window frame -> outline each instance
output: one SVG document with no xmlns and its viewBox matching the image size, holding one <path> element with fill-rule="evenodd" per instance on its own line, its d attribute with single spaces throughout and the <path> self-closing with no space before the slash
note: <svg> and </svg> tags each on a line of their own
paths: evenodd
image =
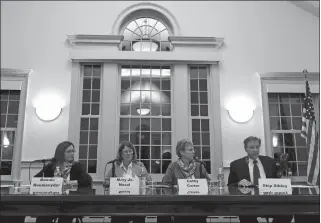
<svg viewBox="0 0 321 223">
<path fill-rule="evenodd" d="M 301 72 L 273 72 L 271 73 L 259 73 L 261 84 L 262 106 L 263 118 L 266 153 L 267 156 L 273 157 L 273 150 L 271 138 L 270 119 L 269 112 L 268 93 L 301 93 L 305 94 L 305 75 Z M 311 87 L 311 85 L 320 85 L 319 78 L 321 74 L 314 72 L 307 74 L 307 78 Z M 306 176 L 293 176 L 292 179 L 293 181 L 302 182 L 306 181 Z M 268 87 L 269 85 L 273 85 L 273 90 L 269 92 Z M 313 87 L 313 91 L 311 89 L 312 93 L 316 93 L 320 94 L 320 92 L 316 92 L 315 87 Z M 293 85 L 298 85 L 295 89 Z M 315 110 L 318 109 L 315 105 Z M 287 92 L 286 89 L 290 89 Z M 276 92 L 279 90 L 281 92 Z"/>
<path fill-rule="evenodd" d="M 1 182 L 13 182 L 21 180 L 21 168 L 22 150 L 24 131 L 25 114 L 27 97 L 28 83 L 28 79 L 33 70 L 31 69 L 24 69 L 26 70 L 21 69 L 1 68 L 1 90 L 17 90 L 17 82 L 20 82 L 20 96 L 18 118 L 18 122 L 16 130 L 15 141 L 15 145 L 13 153 L 12 162 L 12 170 L 11 175 L 7 175 L 1 176 Z"/>
<path fill-rule="evenodd" d="M 218 168 L 214 163 L 222 163 L 222 159 L 218 159 L 213 155 L 214 151 L 214 135 L 217 134 L 214 128 L 213 119 L 213 107 L 215 105 L 213 99 L 212 91 L 215 91 L 214 95 L 215 94 L 220 93 L 216 91 L 218 90 L 213 89 L 211 81 L 211 71 L 210 66 L 206 65 L 200 65 L 194 64 L 196 65 L 189 65 L 188 68 L 188 90 L 189 120 L 189 127 L 190 125 L 189 132 L 190 139 L 192 142 L 192 120 L 194 119 L 198 120 L 207 119 L 209 122 L 210 146 L 209 144 L 210 150 L 210 158 L 209 160 L 211 164 L 210 168 L 211 170 L 211 176 L 214 170 Z M 196 116 L 192 116 L 191 107 L 192 103 L 191 102 L 191 87 L 190 83 L 191 77 L 191 71 L 190 73 L 192 66 L 193 68 L 197 67 L 199 68 L 201 67 L 206 68 L 207 74 L 207 79 L 206 77 L 207 83 L 207 96 L 208 100 L 207 104 L 208 108 L 208 115 L 206 116 Z M 200 102 L 197 104 L 200 105 Z M 200 80 L 199 78 L 196 80 Z M 196 91 L 199 92 L 201 91 Z"/>
<path fill-rule="evenodd" d="M 102 108 L 101 104 L 102 100 L 101 101 L 102 96 L 102 92 L 103 72 L 103 63 L 98 63 L 92 62 L 94 63 L 88 62 L 84 62 L 79 64 L 80 68 L 80 74 L 79 72 L 80 77 L 79 84 L 79 94 L 80 98 L 79 111 L 79 134 L 81 131 L 81 120 L 84 116 L 82 114 L 82 110 L 83 100 L 82 102 L 83 96 L 83 85 L 84 75 L 83 77 L 84 71 L 84 67 L 87 65 L 93 66 L 97 65 L 101 66 L 101 75 L 99 79 L 100 79 L 100 88 L 99 90 L 100 94 L 99 109 L 99 115 L 94 116 L 94 117 L 90 114 L 85 116 L 90 119 L 90 118 L 98 118 L 98 135 L 97 148 L 96 169 L 96 173 L 91 173 L 92 176 L 96 176 L 98 172 L 98 159 L 99 155 L 98 154 L 100 142 L 101 122 L 101 112 Z M 79 161 L 79 146 L 80 142 L 78 137 L 78 141 L 73 141 L 74 144 L 78 150 L 75 154 L 75 159 Z M 89 160 L 93 160 L 94 159 L 89 159 L 89 155 L 86 159 L 80 159 L 82 160 L 86 160 L 87 166 L 87 172 L 88 170 L 88 164 Z M 87 152 L 88 154 L 89 152 L 89 147 Z M 88 139 L 89 141 L 89 137 L 88 135 Z M 89 146 L 89 145 L 90 144 L 86 145 Z M 91 91 L 93 90 L 92 88 Z"/>
<path fill-rule="evenodd" d="M 174 77 L 173 66 L 172 64 L 162 63 L 157 63 L 157 65 L 153 63 L 147 62 L 141 62 L 143 63 L 137 66 L 146 66 L 153 67 L 151 66 L 164 67 L 169 67 L 171 71 L 170 82 L 170 86 L 171 104 L 170 102 L 171 108 L 171 115 L 169 116 L 162 116 L 160 117 L 166 118 L 170 118 L 171 122 L 171 147 L 173 144 L 173 118 L 174 120 L 173 113 L 173 107 L 174 109 L 173 100 L 173 81 Z M 123 64 L 119 64 L 118 67 L 118 78 L 117 93 L 118 91 L 117 98 L 117 114 L 116 112 L 117 118 L 117 122 L 116 143 L 116 149 L 115 154 L 117 154 L 118 148 L 119 137 L 120 129 L 120 118 L 127 118 L 132 116 L 130 115 L 120 115 L 121 95 L 121 72 L 122 66 L 127 65 L 129 65 L 124 62 Z M 154 179 L 158 179 L 160 175 L 164 175 L 165 174 L 160 174 L 150 173 L 150 176 Z M 134 118 L 143 118 L 144 116 L 134 116 Z M 154 160 L 150 157 L 149 159 L 142 159 L 145 160 Z M 153 116 L 146 116 L 148 118 L 153 118 Z M 137 152 L 138 148 L 135 147 Z M 152 146 L 151 142 L 149 146 Z M 173 156 L 173 151 L 172 153 L 172 158 Z M 162 132 L 164 131 L 159 131 Z M 151 165 L 150 168 L 151 170 Z"/>
<path fill-rule="evenodd" d="M 131 19 L 127 18 L 127 22 L 124 23 L 121 29 L 120 33 L 124 34 L 124 33 L 127 29 L 129 31 L 133 34 L 137 34 L 135 35 L 140 36 L 140 39 L 136 38 L 137 42 L 139 39 L 142 43 L 143 37 L 143 33 L 140 35 L 135 32 L 135 30 L 131 30 L 127 27 L 133 22 L 135 22 L 137 26 L 140 30 L 142 33 L 141 26 L 138 25 L 137 20 L 142 19 L 153 19 L 157 21 L 152 29 L 152 30 L 156 30 L 155 28 L 156 24 L 160 23 L 166 28 L 161 31 L 158 31 L 155 35 L 160 35 L 160 33 L 166 30 L 167 34 L 167 38 L 171 35 L 173 35 L 172 29 L 169 22 L 164 21 L 163 19 L 158 19 L 156 15 L 155 17 L 155 12 L 150 14 L 147 10 L 144 14 L 144 16 L 140 16 L 140 14 L 139 14 Z M 159 42 L 159 47 L 158 45 L 159 50 L 154 51 L 156 52 L 166 51 L 170 51 L 173 49 L 172 48 L 169 41 L 163 40 L 159 40 L 159 41 L 154 38 L 152 38 L 154 35 L 153 36 L 149 36 L 149 42 L 155 42 L 153 41 Z M 135 51 L 133 48 L 133 42 L 135 41 L 132 37 L 132 39 L 125 39 L 125 35 L 124 36 L 123 34 L 124 38 L 121 43 L 119 47 L 120 51 Z M 125 42 L 129 42 L 130 50 L 127 50 L 123 49 L 124 43 L 127 43 Z M 162 45 L 166 44 L 164 43 L 169 43 L 169 50 L 162 50 Z M 139 50 L 137 51 L 141 51 L 143 50 Z"/>
</svg>

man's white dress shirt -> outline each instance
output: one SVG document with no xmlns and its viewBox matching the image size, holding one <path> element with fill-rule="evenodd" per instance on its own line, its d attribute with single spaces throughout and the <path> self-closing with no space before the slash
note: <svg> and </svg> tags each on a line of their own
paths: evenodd
<svg viewBox="0 0 321 223">
<path fill-rule="evenodd" d="M 263 179 L 267 178 L 266 177 L 264 169 L 262 164 L 259 158 L 255 159 L 257 160 L 257 165 L 259 169 L 260 174 L 260 178 Z M 253 159 L 249 158 L 249 160 L 248 164 L 250 176 L 251 181 L 252 185 L 254 181 L 253 176 L 253 169 L 254 165 L 253 161 L 254 161 Z"/>
</svg>

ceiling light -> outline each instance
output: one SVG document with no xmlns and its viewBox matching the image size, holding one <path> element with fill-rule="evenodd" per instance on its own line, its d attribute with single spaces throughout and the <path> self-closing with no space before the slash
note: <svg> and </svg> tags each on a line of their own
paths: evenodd
<svg viewBox="0 0 321 223">
<path fill-rule="evenodd" d="M 150 108 L 148 107 L 139 107 L 141 108 L 137 108 L 136 110 L 138 114 L 142 115 L 146 115 L 150 113 Z"/>
<path fill-rule="evenodd" d="M 133 46 L 133 51 L 156 51 L 158 47 L 158 43 L 157 45 L 156 41 L 149 39 L 140 39 L 142 40 L 134 41 L 132 48 Z"/>
<path fill-rule="evenodd" d="M 142 106 L 136 109 L 137 113 L 141 115 L 146 115 L 150 113 L 150 107 L 145 105 L 142 105 Z M 141 91 L 141 104 L 143 104 L 145 102 L 146 98 L 146 91 Z"/>
</svg>

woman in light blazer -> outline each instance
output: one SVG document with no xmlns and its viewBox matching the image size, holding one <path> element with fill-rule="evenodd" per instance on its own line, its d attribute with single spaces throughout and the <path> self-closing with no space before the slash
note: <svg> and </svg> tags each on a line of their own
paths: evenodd
<svg viewBox="0 0 321 223">
<path fill-rule="evenodd" d="M 151 178 L 148 173 L 145 167 L 141 162 L 137 161 L 137 154 L 135 148 L 132 143 L 127 141 L 124 141 L 120 143 L 118 150 L 116 163 L 114 171 L 111 168 L 105 177 L 105 186 L 109 186 L 111 176 L 112 177 L 117 177 L 138 178 L 143 175 L 145 176 L 147 181 L 151 181 Z M 114 216 L 111 220 L 112 223 L 128 223 L 129 221 L 133 221 L 133 223 L 145 223 L 145 216 L 130 216 L 126 217 L 120 216 Z"/>
</svg>

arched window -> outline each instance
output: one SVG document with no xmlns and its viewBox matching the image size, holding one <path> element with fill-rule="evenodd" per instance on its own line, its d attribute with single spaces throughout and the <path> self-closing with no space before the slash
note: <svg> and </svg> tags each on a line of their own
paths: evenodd
<svg viewBox="0 0 321 223">
<path fill-rule="evenodd" d="M 168 28 L 159 20 L 153 18 L 145 17 L 141 17 L 129 22 L 125 29 L 123 33 L 124 39 L 121 46 L 121 51 L 171 51 L 170 41 L 168 41 L 169 33 Z"/>
</svg>

